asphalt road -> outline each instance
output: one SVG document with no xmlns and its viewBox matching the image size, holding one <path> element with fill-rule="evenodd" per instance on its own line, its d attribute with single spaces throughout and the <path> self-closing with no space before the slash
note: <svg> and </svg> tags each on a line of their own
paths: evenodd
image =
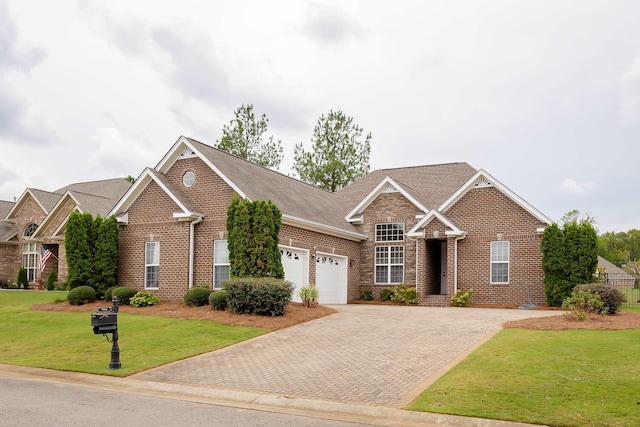
<svg viewBox="0 0 640 427">
<path fill-rule="evenodd" d="M 316 427 L 353 427 L 369 425 L 270 412 L 244 409 L 123 392 L 123 393 L 34 379 L 0 377 L 0 425 L 7 427 L 22 426 L 108 427 L 149 426 L 254 426 L 274 427 L 287 426 Z"/>
</svg>

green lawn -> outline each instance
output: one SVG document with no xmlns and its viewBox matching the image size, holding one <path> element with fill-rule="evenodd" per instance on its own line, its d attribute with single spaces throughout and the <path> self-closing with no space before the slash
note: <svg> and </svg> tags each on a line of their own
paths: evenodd
<svg viewBox="0 0 640 427">
<path fill-rule="evenodd" d="M 34 304 L 49 302 L 65 297 L 65 292 L 0 291 L 0 363 L 107 375 L 124 376 L 153 367 L 227 346 L 267 333 L 268 329 L 222 325 L 211 321 L 184 320 L 155 316 L 148 316 L 122 313 L 118 314 L 121 369 L 109 371 L 111 345 L 102 336 L 93 334 L 89 313 L 32 311 L 28 308 Z"/>
<path fill-rule="evenodd" d="M 640 419 L 640 366 L 637 359 L 640 354 L 640 330 L 606 331 L 573 330 L 567 331 L 535 331 L 506 328 L 482 346 L 421 394 L 407 409 L 558 426 L 637 426 Z"/>
</svg>

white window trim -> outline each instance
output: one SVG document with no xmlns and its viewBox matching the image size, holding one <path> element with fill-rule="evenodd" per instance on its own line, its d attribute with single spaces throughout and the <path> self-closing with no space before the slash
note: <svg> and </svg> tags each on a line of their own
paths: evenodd
<svg viewBox="0 0 640 427">
<path fill-rule="evenodd" d="M 374 284 L 380 284 L 391 285 L 400 284 L 404 283 L 405 265 L 405 253 L 403 245 L 380 245 L 375 247 L 374 254 Z M 391 262 L 391 247 L 397 247 L 402 248 L 402 263 L 400 264 Z M 398 282 L 391 282 L 391 266 L 402 266 L 402 281 Z M 387 248 L 388 263 L 384 264 L 377 264 L 376 253 L 379 248 Z M 387 266 L 387 282 L 378 282 L 377 277 L 376 271 L 378 266 Z"/>
<path fill-rule="evenodd" d="M 511 276 L 510 273 L 510 241 L 505 241 L 502 240 L 498 241 L 492 241 L 490 244 L 490 272 L 489 270 L 490 278 L 490 284 L 495 284 L 506 285 L 510 283 Z M 493 264 L 503 264 L 506 263 L 507 265 L 507 282 L 493 282 Z M 493 259 L 494 243 L 507 243 L 507 260 L 494 261 Z"/>
<path fill-rule="evenodd" d="M 37 247 L 36 243 L 24 243 L 22 247 L 22 267 L 25 269 L 28 281 L 31 282 L 35 281 L 37 276 L 38 264 L 38 256 Z M 25 256 L 27 261 L 25 263 Z M 34 264 L 31 266 L 28 264 Z M 29 273 L 32 272 L 32 275 Z M 27 249 L 25 252 L 25 248 Z"/>
<path fill-rule="evenodd" d="M 160 258 L 160 242 L 145 242 L 145 250 L 144 255 L 145 259 L 144 282 L 144 289 L 159 289 L 159 276 Z M 158 267 L 158 278 L 157 283 L 158 283 L 155 287 L 147 286 L 148 281 L 147 274 L 147 267 Z M 147 247 L 151 244 L 157 245 L 158 260 L 157 264 L 153 263 L 148 263 L 147 254 Z"/>
<path fill-rule="evenodd" d="M 375 224 L 375 228 L 374 232 L 375 234 L 374 238 L 376 243 L 404 242 L 405 227 L 403 222 L 387 222 L 385 223 L 379 223 Z M 384 225 L 388 225 L 386 226 L 393 225 L 400 226 L 402 230 L 401 234 L 400 235 L 400 239 L 396 240 L 378 240 L 378 227 Z"/>
<path fill-rule="evenodd" d="M 214 240 L 213 255 L 213 278 L 212 283 L 213 281 L 212 288 L 215 290 L 219 290 L 223 288 L 221 286 L 216 288 L 216 267 L 229 266 L 229 270 L 230 268 L 230 263 L 229 259 L 226 263 L 224 262 L 217 262 L 216 259 L 216 252 L 215 247 L 217 242 L 225 242 L 227 245 L 227 259 L 228 257 L 228 240 L 226 239 L 217 239 L 219 240 Z"/>
</svg>

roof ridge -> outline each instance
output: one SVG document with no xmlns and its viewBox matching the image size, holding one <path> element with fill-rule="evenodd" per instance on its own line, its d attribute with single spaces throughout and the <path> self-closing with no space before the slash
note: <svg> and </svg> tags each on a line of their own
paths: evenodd
<svg viewBox="0 0 640 427">
<path fill-rule="evenodd" d="M 110 200 L 111 198 L 105 196 L 88 193 L 83 192 L 75 190 L 66 190 L 65 193 L 67 192 L 75 194 L 79 194 L 103 199 Z"/>
<path fill-rule="evenodd" d="M 294 181 L 328 193 L 331 194 L 335 194 L 335 193 L 314 185 L 306 182 L 299 179 L 259 164 L 255 163 L 243 158 L 227 152 L 215 147 L 209 145 L 190 137 L 186 136 L 186 138 L 192 141 L 200 144 L 224 154 L 230 156 L 254 166 L 262 168 L 270 172 L 278 174 L 284 177 Z"/>
<path fill-rule="evenodd" d="M 458 165 L 463 165 L 465 164 L 471 167 L 473 167 L 466 162 L 462 161 L 456 162 L 449 162 L 433 164 L 419 165 L 406 166 L 402 167 L 388 168 L 374 169 L 376 170 L 369 172 L 383 171 L 400 170 L 416 168 L 435 167 L 443 166 Z"/>
</svg>

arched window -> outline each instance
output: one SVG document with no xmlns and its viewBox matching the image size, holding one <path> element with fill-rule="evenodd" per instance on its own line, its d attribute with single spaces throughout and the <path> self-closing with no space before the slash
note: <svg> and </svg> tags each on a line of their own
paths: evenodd
<svg viewBox="0 0 640 427">
<path fill-rule="evenodd" d="M 31 237 L 37 229 L 38 227 L 38 225 L 34 223 L 28 223 L 24 230 L 23 236 L 29 238 L 27 237 Z"/>
</svg>

